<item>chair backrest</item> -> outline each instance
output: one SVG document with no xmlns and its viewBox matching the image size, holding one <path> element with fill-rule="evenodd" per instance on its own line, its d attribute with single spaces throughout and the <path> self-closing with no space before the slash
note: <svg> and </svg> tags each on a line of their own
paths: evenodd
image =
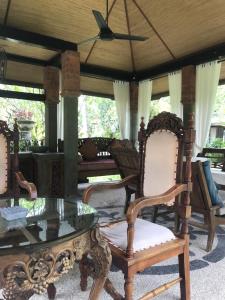
<svg viewBox="0 0 225 300">
<path fill-rule="evenodd" d="M 16 196 L 19 191 L 15 178 L 14 174 L 18 169 L 18 147 L 19 135 L 18 128 L 16 122 L 14 125 L 14 129 L 12 132 L 5 121 L 0 120 L 0 198 L 11 196 Z M 10 155 L 10 150 L 14 151 L 11 162 Z"/>
<path fill-rule="evenodd" d="M 119 147 L 111 148 L 111 152 L 119 170 L 121 178 L 124 178 L 130 175 L 139 175 L 140 169 L 140 165 L 139 154 L 135 148 L 132 148 L 124 146 L 125 147 Z"/>
<path fill-rule="evenodd" d="M 142 121 L 139 135 L 139 143 L 141 166 L 141 185 L 140 187 L 142 196 L 149 196 L 158 195 L 164 193 L 176 183 L 180 183 L 182 178 L 182 169 L 184 146 L 184 131 L 182 123 L 182 120 L 175 115 L 167 112 L 162 112 L 151 120 L 150 120 L 146 130 Z"/>
<path fill-rule="evenodd" d="M 212 207 L 212 203 L 205 175 L 201 161 L 194 161 L 196 162 L 192 162 L 192 177 L 193 187 L 192 192 L 190 197 L 191 201 L 191 204 L 193 211 L 204 210 L 208 210 Z"/>
</svg>

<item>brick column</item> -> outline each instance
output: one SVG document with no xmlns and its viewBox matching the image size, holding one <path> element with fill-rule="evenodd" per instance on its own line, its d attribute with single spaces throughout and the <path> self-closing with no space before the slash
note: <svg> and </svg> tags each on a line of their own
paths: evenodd
<svg viewBox="0 0 225 300">
<path fill-rule="evenodd" d="M 138 110 L 138 82 L 134 81 L 133 81 L 131 82 L 130 83 L 130 138 L 133 144 L 134 145 L 137 138 L 137 133 L 139 129 L 138 124 L 139 121 L 141 120 L 137 120 Z"/>
<path fill-rule="evenodd" d="M 45 136 L 46 144 L 49 148 L 50 153 L 51 152 L 57 152 L 57 105 L 59 102 L 59 69 L 51 66 L 47 66 L 44 70 L 44 86 L 46 98 L 45 105 Z"/>
<path fill-rule="evenodd" d="M 193 64 L 188 66 L 182 68 L 182 94 L 183 112 L 183 118 L 184 126 L 187 127 L 188 117 L 189 113 L 191 113 L 195 112 L 195 97 L 196 77 L 196 68 Z"/>
<path fill-rule="evenodd" d="M 62 95 L 64 99 L 64 197 L 70 197 L 75 196 L 77 192 L 78 172 L 78 160 L 77 162 L 78 152 L 78 98 L 80 94 L 80 60 L 79 53 L 74 51 L 65 51 L 62 55 L 61 59 L 62 65 Z"/>
</svg>

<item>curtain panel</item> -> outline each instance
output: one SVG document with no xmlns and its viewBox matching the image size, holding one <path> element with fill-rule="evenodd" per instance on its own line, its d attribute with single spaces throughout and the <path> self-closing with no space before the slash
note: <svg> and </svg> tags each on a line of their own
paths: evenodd
<svg viewBox="0 0 225 300">
<path fill-rule="evenodd" d="M 138 109 L 137 122 L 137 126 L 138 132 L 140 128 L 141 118 L 142 117 L 144 117 L 144 122 L 147 126 L 149 120 L 150 112 L 150 104 L 152 93 L 152 81 L 150 80 L 145 80 L 140 82 L 139 81 L 138 96 Z"/>
<path fill-rule="evenodd" d="M 60 101 L 57 105 L 57 139 L 65 140 L 64 139 L 64 101 L 63 97 L 60 96 Z"/>
<path fill-rule="evenodd" d="M 205 145 L 206 145 L 209 133 L 213 111 L 215 106 L 216 96 L 217 89 L 219 80 L 221 65 L 218 61 L 214 61 L 199 65 L 196 68 L 196 92 L 195 115 L 195 123 L 196 133 L 195 150 L 195 154 L 200 153 Z"/>
<path fill-rule="evenodd" d="M 183 105 L 181 102 L 181 93 L 182 85 L 181 87 L 182 73 L 180 69 L 179 71 L 178 71 L 171 73 L 168 74 L 169 87 L 170 101 L 171 108 L 171 112 L 175 114 L 182 119 L 183 119 Z"/>
<path fill-rule="evenodd" d="M 115 100 L 117 113 L 118 117 L 120 130 L 122 140 L 123 139 L 130 139 L 130 89 L 129 82 L 118 81 L 114 81 L 116 82 L 113 82 L 113 87 Z"/>
</svg>

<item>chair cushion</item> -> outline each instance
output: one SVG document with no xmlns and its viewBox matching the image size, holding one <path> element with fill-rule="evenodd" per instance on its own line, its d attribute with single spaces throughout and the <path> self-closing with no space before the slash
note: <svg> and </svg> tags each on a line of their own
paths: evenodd
<svg viewBox="0 0 225 300">
<path fill-rule="evenodd" d="M 133 244 L 134 252 L 140 251 L 148 248 L 153 247 L 166 242 L 176 239 L 172 231 L 165 227 L 145 220 L 137 218 L 134 227 L 135 231 L 134 236 L 134 242 Z M 122 250 L 126 250 L 127 246 L 127 221 L 123 221 L 118 223 L 104 227 L 100 228 L 101 233 L 114 245 Z"/>
<path fill-rule="evenodd" d="M 206 180 L 208 187 L 208 188 L 212 203 L 212 205 L 218 205 L 221 207 L 225 206 L 224 205 L 223 202 L 218 194 L 218 190 L 216 185 L 213 179 L 210 167 L 210 161 L 208 160 L 203 162 L 202 163 L 202 164 Z"/>
</svg>

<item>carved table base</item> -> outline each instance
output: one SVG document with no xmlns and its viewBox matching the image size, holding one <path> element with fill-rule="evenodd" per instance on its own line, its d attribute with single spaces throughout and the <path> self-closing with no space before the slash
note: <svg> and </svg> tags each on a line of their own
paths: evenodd
<svg viewBox="0 0 225 300">
<path fill-rule="evenodd" d="M 0 265 L 2 274 L 3 292 L 4 299 L 10 300 L 21 299 L 28 299 L 35 293 L 40 294 L 46 292 L 48 288 L 48 294 L 51 298 L 55 296 L 54 292 L 55 292 L 53 283 L 59 279 L 63 274 L 68 272 L 73 266 L 76 261 L 80 261 L 83 256 L 88 253 L 92 256 L 94 264 L 93 271 L 94 282 L 90 294 L 89 299 L 93 300 L 98 299 L 104 285 L 111 263 L 111 255 L 110 250 L 107 244 L 100 235 L 98 228 L 96 228 L 68 241 L 60 242 L 56 245 L 50 246 L 46 248 L 36 249 L 30 254 L 23 252 L 21 252 L 9 255 L 0 256 Z"/>
</svg>

